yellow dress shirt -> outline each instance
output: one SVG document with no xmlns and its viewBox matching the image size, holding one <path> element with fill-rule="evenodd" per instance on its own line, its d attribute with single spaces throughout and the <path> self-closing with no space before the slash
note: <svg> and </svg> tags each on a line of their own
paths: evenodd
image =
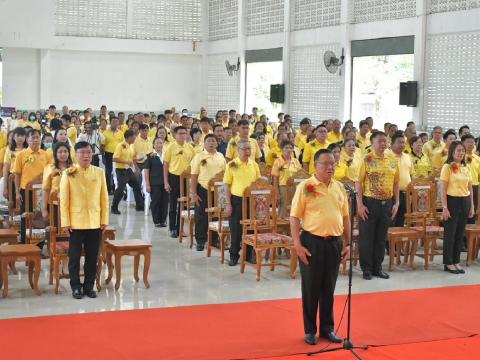
<svg viewBox="0 0 480 360">
<path fill-rule="evenodd" d="M 472 180 L 470 171 L 467 166 L 451 164 L 444 164 L 441 170 L 440 179 L 448 183 L 447 186 L 447 195 L 455 197 L 465 197 L 470 195 L 469 187 L 468 186 Z M 456 166 L 456 170 L 454 169 Z"/>
<path fill-rule="evenodd" d="M 314 175 L 310 178 L 305 180 L 298 185 L 292 201 L 290 216 L 295 217 L 301 220 L 303 229 L 317 236 L 325 237 L 328 236 L 342 236 L 344 228 L 343 223 L 343 218 L 349 215 L 348 200 L 347 195 L 342 184 L 334 179 L 331 180 L 328 186 L 319 181 Z"/>
<path fill-rule="evenodd" d="M 60 182 L 60 203 L 61 227 L 70 227 L 75 230 L 88 229 L 99 229 L 101 225 L 108 225 L 109 221 L 109 205 L 105 174 L 103 170 L 94 166 L 90 166 L 84 169 L 76 165 L 63 172 Z"/>
<path fill-rule="evenodd" d="M 342 141 L 343 140 L 343 136 L 341 132 L 337 134 L 335 132 L 331 131 L 329 131 L 327 137 L 327 141 L 330 143 L 338 143 Z"/>
<path fill-rule="evenodd" d="M 237 145 L 240 140 L 239 136 L 237 139 L 232 139 L 228 144 L 226 152 L 226 158 L 230 159 L 234 159 L 238 157 L 239 156 L 238 151 L 238 145 Z M 250 159 L 254 160 L 259 159 L 261 156 L 261 152 L 257 141 L 254 139 L 248 138 L 250 139 L 248 139 L 251 145 L 251 152 Z"/>
<path fill-rule="evenodd" d="M 191 175 L 198 175 L 198 182 L 204 189 L 208 189 L 208 182 L 216 175 L 221 172 L 225 170 L 226 165 L 226 161 L 222 154 L 218 152 L 211 154 L 205 150 L 200 153 L 195 155 L 191 163 Z"/>
<path fill-rule="evenodd" d="M 267 152 L 265 158 L 266 164 L 271 167 L 273 167 L 275 161 L 281 157 L 283 153 L 281 149 L 277 146 L 277 147 L 270 148 Z"/>
<path fill-rule="evenodd" d="M 429 158 L 425 155 L 423 153 L 421 157 L 416 156 L 412 151 L 409 155 L 410 155 L 414 170 L 412 176 L 413 179 L 418 178 L 425 178 L 429 177 L 431 172 L 432 172 L 432 167 Z"/>
<path fill-rule="evenodd" d="M 407 154 L 402 152 L 399 156 L 394 154 L 398 160 L 399 174 L 399 191 L 406 191 L 407 188 L 411 181 L 411 176 L 414 170 L 412 162 L 410 156 Z"/>
<path fill-rule="evenodd" d="M 445 148 L 445 144 L 443 141 L 438 144 L 432 139 L 424 144 L 422 150 L 423 154 L 427 156 L 434 169 L 441 169 L 445 161 L 442 159 L 446 156 L 442 154 Z"/>
<path fill-rule="evenodd" d="M 117 146 L 113 155 L 113 159 L 117 158 L 124 161 L 132 162 L 135 157 L 135 151 L 133 145 L 134 144 L 129 144 L 125 141 L 124 141 L 117 145 Z M 118 169 L 126 169 L 130 168 L 130 165 L 115 162 L 115 168 Z"/>
<path fill-rule="evenodd" d="M 12 173 L 20 175 L 20 188 L 25 189 L 28 184 L 35 179 L 43 174 L 44 169 L 47 165 L 47 156 L 45 151 L 41 149 L 35 152 L 30 148 L 28 148 L 23 150 L 18 153 L 14 164 Z"/>
<path fill-rule="evenodd" d="M 115 151 L 118 144 L 124 141 L 124 133 L 120 130 L 116 130 L 114 133 L 113 131 L 109 129 L 104 131 L 103 134 L 105 138 L 105 152 L 112 153 L 112 155 Z"/>
<path fill-rule="evenodd" d="M 143 164 L 145 161 L 147 157 L 147 155 L 153 152 L 153 146 L 151 141 L 150 141 L 147 136 L 147 139 L 143 139 L 141 136 L 137 136 L 137 137 L 134 142 L 133 146 L 134 150 L 134 157 L 137 163 Z"/>
<path fill-rule="evenodd" d="M 279 186 L 286 186 L 289 179 L 296 173 L 301 169 L 301 165 L 297 159 L 293 157 L 288 161 L 281 155 L 277 158 L 276 158 L 273 164 L 271 175 L 279 178 Z"/>
<path fill-rule="evenodd" d="M 62 170 L 58 169 L 53 165 L 48 165 L 45 169 L 43 173 L 43 176 L 42 189 L 50 191 L 50 194 L 57 193 L 58 193 L 60 186 L 60 181 L 62 173 Z"/>
<path fill-rule="evenodd" d="M 379 200 L 387 200 L 392 198 L 394 194 L 393 192 L 394 184 L 399 181 L 399 167 L 397 158 L 384 154 L 383 158 L 378 157 L 373 151 L 364 157 L 364 161 L 360 164 L 358 180 L 363 186 L 363 196 L 370 197 Z"/>
<path fill-rule="evenodd" d="M 169 173 L 179 176 L 189 167 L 192 159 L 194 155 L 194 151 L 192 145 L 185 142 L 183 145 L 177 144 L 179 143 L 175 141 L 169 145 L 165 152 L 164 161 L 169 164 Z"/>
<path fill-rule="evenodd" d="M 480 157 L 474 153 L 470 155 L 466 154 L 465 158 L 467 166 L 469 169 L 471 174 L 471 178 L 472 186 L 478 186 L 480 183 L 480 178 L 479 180 L 480 172 Z"/>
<path fill-rule="evenodd" d="M 343 178 L 348 177 L 348 167 L 346 163 L 342 161 L 338 161 L 340 162 L 336 165 L 334 175 L 334 179 L 338 181 L 341 181 Z"/>
<path fill-rule="evenodd" d="M 365 154 L 367 147 L 371 146 L 371 143 L 369 135 L 367 133 L 367 136 L 363 137 L 359 134 L 361 133 L 357 133 L 356 137 L 357 143 L 361 152 L 362 156 Z"/>
<path fill-rule="evenodd" d="M 236 158 L 227 164 L 223 180 L 224 183 L 230 185 L 231 194 L 240 197 L 242 197 L 245 190 L 248 187 L 261 176 L 259 167 L 257 163 L 253 160 L 250 157 L 247 162 L 243 162 L 238 158 Z"/>
<path fill-rule="evenodd" d="M 327 140 L 324 144 L 320 144 L 318 140 L 316 139 L 307 143 L 304 149 L 303 160 L 303 164 L 308 163 L 309 165 L 309 172 L 312 176 L 315 171 L 314 158 L 315 153 L 319 150 L 328 148 L 329 143 Z"/>
</svg>

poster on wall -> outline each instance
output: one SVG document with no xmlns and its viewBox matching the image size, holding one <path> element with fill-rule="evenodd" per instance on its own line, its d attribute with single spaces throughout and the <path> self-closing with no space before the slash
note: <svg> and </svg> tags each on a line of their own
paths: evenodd
<svg viewBox="0 0 480 360">
<path fill-rule="evenodd" d="M 11 117 L 11 114 L 16 111 L 16 108 L 12 107 L 1 107 L 1 109 L 0 116 L 5 117 Z"/>
</svg>

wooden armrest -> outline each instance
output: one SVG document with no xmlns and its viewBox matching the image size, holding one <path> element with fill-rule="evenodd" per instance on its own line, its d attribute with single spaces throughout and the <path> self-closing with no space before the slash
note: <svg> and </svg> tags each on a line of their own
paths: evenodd
<svg viewBox="0 0 480 360">
<path fill-rule="evenodd" d="M 215 213 L 219 212 L 219 208 L 217 207 L 213 207 L 209 208 L 206 208 L 205 211 L 207 213 Z"/>
<path fill-rule="evenodd" d="M 423 212 L 412 212 L 414 213 L 405 214 L 405 217 L 408 218 L 418 217 L 425 218 L 426 218 L 431 215 L 430 214 Z"/>
<path fill-rule="evenodd" d="M 177 199 L 179 200 L 176 201 L 181 202 L 186 202 L 188 201 L 188 197 L 184 196 Z"/>
</svg>

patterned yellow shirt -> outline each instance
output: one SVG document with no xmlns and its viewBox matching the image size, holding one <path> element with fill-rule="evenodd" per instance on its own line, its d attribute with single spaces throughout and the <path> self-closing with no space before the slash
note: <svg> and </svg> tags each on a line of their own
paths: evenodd
<svg viewBox="0 0 480 360">
<path fill-rule="evenodd" d="M 292 157 L 288 163 L 283 156 L 279 156 L 274 162 L 271 173 L 272 176 L 279 177 L 279 186 L 283 186 L 287 185 L 287 181 L 296 173 L 301 170 L 301 166 L 298 160 Z"/>
<path fill-rule="evenodd" d="M 393 156 L 385 154 L 382 158 L 378 157 L 373 151 L 364 157 L 364 160 L 360 166 L 358 180 L 363 186 L 363 195 L 372 198 L 379 200 L 387 200 L 392 198 L 394 194 L 394 184 L 399 182 L 399 170 L 398 159 Z"/>
<path fill-rule="evenodd" d="M 418 178 L 425 178 L 429 177 L 431 172 L 432 172 L 432 167 L 428 158 L 426 155 L 422 154 L 421 158 L 417 156 L 412 152 L 411 154 L 410 152 L 410 157 L 413 164 L 413 168 L 414 170 L 412 176 L 413 179 Z"/>
</svg>

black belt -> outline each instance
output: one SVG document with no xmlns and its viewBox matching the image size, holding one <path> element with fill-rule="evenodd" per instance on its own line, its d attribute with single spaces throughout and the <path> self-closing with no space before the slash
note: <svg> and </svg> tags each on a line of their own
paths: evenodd
<svg viewBox="0 0 480 360">
<path fill-rule="evenodd" d="M 372 201 L 379 202 L 382 204 L 380 205 L 385 205 L 390 201 L 392 201 L 392 198 L 386 199 L 385 200 L 372 198 L 370 197 L 365 197 L 363 198 L 367 200 L 368 201 Z"/>
<path fill-rule="evenodd" d="M 336 241 L 341 239 L 341 236 L 327 236 L 325 237 L 316 235 L 309 232 L 305 230 L 302 230 L 302 231 L 315 238 L 322 241 Z"/>
</svg>

